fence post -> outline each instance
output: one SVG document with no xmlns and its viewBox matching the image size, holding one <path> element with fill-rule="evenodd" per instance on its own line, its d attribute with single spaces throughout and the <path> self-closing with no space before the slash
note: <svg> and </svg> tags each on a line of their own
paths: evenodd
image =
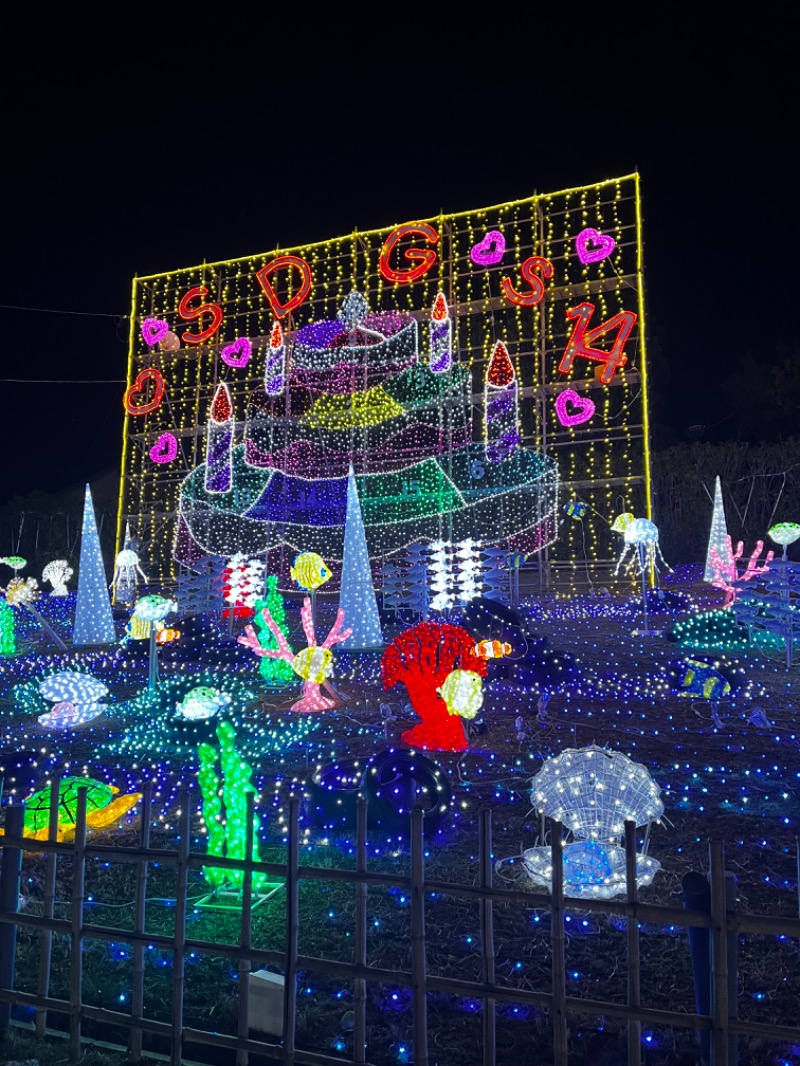
<svg viewBox="0 0 800 1066">
<path fill-rule="evenodd" d="M 627 919 L 627 1005 L 637 1009 L 641 1007 L 640 944 L 638 920 L 631 915 Z M 631 820 L 625 821 L 626 882 L 627 888 L 627 901 L 630 907 L 635 909 L 638 899 L 638 893 L 636 859 L 636 824 Z M 627 1038 L 628 1066 L 641 1066 L 641 1021 L 637 1018 L 629 1018 L 627 1025 Z"/>
<path fill-rule="evenodd" d="M 711 1066 L 736 1066 L 738 1055 L 738 1041 L 736 1035 L 730 1032 L 729 1019 L 737 1016 L 737 961 L 738 953 L 736 932 L 727 932 L 727 915 L 735 910 L 735 877 L 725 872 L 723 842 L 718 840 L 711 842 L 710 848 L 711 970 L 712 999 L 714 1024 L 712 1030 L 711 1053 Z"/>
<path fill-rule="evenodd" d="M 293 794 L 289 798 L 286 892 L 286 961 L 284 969 L 284 1061 L 287 1066 L 294 1066 L 295 1054 L 295 1037 L 297 1006 L 297 968 L 299 921 L 299 879 L 298 875 L 299 857 L 299 816 L 300 796 Z"/>
<path fill-rule="evenodd" d="M 493 919 L 493 901 L 488 896 L 480 901 L 482 960 L 482 976 L 484 984 L 493 985 L 495 981 L 495 953 Z M 479 831 L 480 883 L 482 888 L 491 890 L 493 877 L 492 813 L 490 807 L 480 811 Z M 484 1066 L 495 1066 L 496 1058 L 496 999 L 487 996 L 484 1002 L 483 1025 L 483 1056 Z"/>
<path fill-rule="evenodd" d="M 52 929 L 43 929 L 41 935 L 38 986 L 38 995 L 45 997 L 49 996 L 50 973 L 53 933 Z M 43 918 L 52 919 L 54 914 L 57 867 L 57 854 L 54 850 L 46 855 L 43 902 Z M 61 780 L 57 777 L 51 780 L 51 789 L 48 831 L 48 842 L 57 841 L 60 791 Z M 36 1037 L 41 1040 L 45 1037 L 47 1022 L 47 1011 L 40 1007 L 36 1012 L 35 1025 Z"/>
<path fill-rule="evenodd" d="M 357 977 L 354 982 L 354 1009 L 353 1054 L 354 1062 L 362 1066 L 366 1060 L 366 978 Z M 359 880 L 356 884 L 356 906 L 354 940 L 354 960 L 357 965 L 366 966 L 367 958 L 367 885 Z M 367 867 L 367 801 L 363 795 L 359 795 L 357 801 L 356 862 L 356 874 L 365 874 Z"/>
<path fill-rule="evenodd" d="M 425 910 L 424 891 L 424 839 L 423 832 L 424 810 L 416 806 L 410 811 L 411 835 L 410 843 L 411 855 L 411 964 L 413 1009 L 414 1057 L 415 1066 L 428 1066 L 427 1025 Z"/>
<path fill-rule="evenodd" d="M 247 862 L 242 883 L 241 910 L 240 943 L 242 948 L 250 949 L 252 945 L 253 850 L 254 838 L 255 794 L 249 790 L 246 795 L 245 856 Z M 251 961 L 249 957 L 241 957 L 238 966 L 238 1036 L 246 1039 L 249 1035 L 249 1000 Z M 245 1049 L 238 1049 L 236 1055 L 236 1066 L 248 1066 L 249 1054 Z"/>
<path fill-rule="evenodd" d="M 181 1066 L 182 1060 L 185 944 L 189 862 L 191 838 L 190 805 L 190 794 L 184 790 L 180 796 L 180 808 L 175 921 L 173 956 L 173 967 L 171 1059 L 171 1066 Z"/>
<path fill-rule="evenodd" d="M 76 788 L 77 794 L 73 862 L 71 917 L 71 951 L 69 981 L 70 1019 L 69 1044 L 69 1063 L 78 1063 L 81 1057 L 82 960 L 83 946 L 82 935 L 84 899 L 87 802 L 88 780 L 85 786 L 78 784 Z"/>
<path fill-rule="evenodd" d="M 687 930 L 695 992 L 695 1002 L 696 1010 L 699 1015 L 711 1015 L 710 970 L 710 933 L 708 927 L 695 927 L 689 926 Z M 683 876 L 682 884 L 683 905 L 685 909 L 710 915 L 710 890 L 708 879 L 698 872 L 691 871 Z M 699 1046 L 701 1066 L 710 1066 L 710 1032 L 706 1030 L 699 1030 L 697 1036 Z"/>
<path fill-rule="evenodd" d="M 2 851 L 2 865 L 0 869 L 0 909 L 7 912 L 17 913 L 18 909 L 21 874 L 22 848 L 4 845 Z M 12 990 L 14 983 L 17 925 L 10 922 L 1 922 L 0 927 L 0 988 Z M 21 804 L 6 806 L 5 831 L 7 836 L 23 837 L 24 823 L 25 805 Z M 10 1022 L 11 1012 L 11 1003 L 1 1002 L 0 1007 L 0 1040 L 5 1037 Z"/>
<path fill-rule="evenodd" d="M 567 1044 L 566 987 L 564 913 L 562 824 L 558 821 L 553 821 L 551 825 L 551 859 L 552 873 L 551 896 L 551 935 L 553 1006 L 552 1011 L 554 1058 L 554 1066 L 567 1066 L 568 1059 Z"/>
<path fill-rule="evenodd" d="M 134 1020 L 143 1018 L 144 1000 L 145 945 L 137 941 L 133 949 L 134 966 L 131 1009 L 131 1015 Z M 146 908 L 148 865 L 146 860 L 140 859 L 138 863 L 134 918 L 134 931 L 139 934 L 144 933 L 146 928 Z M 148 781 L 143 788 L 140 837 L 140 849 L 148 849 L 150 844 L 150 826 L 152 810 L 152 784 Z M 129 1038 L 128 1049 L 130 1060 L 134 1063 L 140 1062 L 142 1055 L 143 1032 L 139 1027 L 132 1027 Z"/>
</svg>

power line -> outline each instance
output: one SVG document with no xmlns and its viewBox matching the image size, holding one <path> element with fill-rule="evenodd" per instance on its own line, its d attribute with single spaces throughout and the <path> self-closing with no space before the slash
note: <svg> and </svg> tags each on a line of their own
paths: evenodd
<svg viewBox="0 0 800 1066">
<path fill-rule="evenodd" d="M 24 306 L 0 304 L 0 309 L 6 309 L 33 312 L 73 315 L 88 317 L 107 317 L 116 319 L 119 321 L 127 319 L 130 316 L 117 314 L 75 311 L 70 311 L 58 309 L 39 308 Z"/>
<path fill-rule="evenodd" d="M 23 379 L 7 378 L 5 379 L 0 379 L 0 383 L 24 383 L 47 384 L 126 384 L 126 379 L 94 379 L 90 380 L 42 379 Z"/>
</svg>

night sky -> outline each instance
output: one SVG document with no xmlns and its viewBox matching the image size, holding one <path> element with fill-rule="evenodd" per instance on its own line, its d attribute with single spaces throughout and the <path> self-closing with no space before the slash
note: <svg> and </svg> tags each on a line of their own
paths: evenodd
<svg viewBox="0 0 800 1066">
<path fill-rule="evenodd" d="M 495 44 L 489 30 L 463 49 L 436 33 L 434 48 L 421 33 L 394 45 L 379 62 L 369 42 L 326 54 L 320 30 L 320 58 L 263 28 L 159 25 L 131 37 L 110 32 L 61 47 L 58 26 L 5 41 L 2 200 L 3 472 L 0 501 L 36 490 L 54 492 L 87 482 L 119 465 L 131 279 L 145 275 L 391 225 L 436 214 L 466 211 L 640 171 L 642 183 L 648 328 L 656 446 L 691 439 L 690 426 L 705 425 L 704 439 L 723 440 L 732 425 L 718 386 L 731 365 L 748 350 L 767 364 L 780 344 L 795 349 L 798 161 L 794 62 L 786 29 L 748 26 L 735 41 L 660 17 L 636 41 L 614 25 L 586 41 L 576 27 L 547 31 L 518 51 L 507 28 Z"/>
</svg>

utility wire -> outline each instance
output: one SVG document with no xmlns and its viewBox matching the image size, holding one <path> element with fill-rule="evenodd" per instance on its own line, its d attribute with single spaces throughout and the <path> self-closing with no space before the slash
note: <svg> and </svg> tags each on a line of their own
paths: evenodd
<svg viewBox="0 0 800 1066">
<path fill-rule="evenodd" d="M 126 384 L 126 379 L 97 379 L 77 380 L 71 379 L 67 380 L 57 379 L 20 379 L 10 378 L 0 379 L 0 383 L 25 383 L 48 384 L 106 384 L 110 383 L 119 384 Z"/>
<path fill-rule="evenodd" d="M 39 308 L 24 306 L 0 304 L 0 309 L 5 309 L 58 314 L 75 315 L 89 317 L 107 317 L 119 320 L 125 320 L 130 316 L 116 314 L 74 311 L 70 311 L 57 309 Z"/>
</svg>

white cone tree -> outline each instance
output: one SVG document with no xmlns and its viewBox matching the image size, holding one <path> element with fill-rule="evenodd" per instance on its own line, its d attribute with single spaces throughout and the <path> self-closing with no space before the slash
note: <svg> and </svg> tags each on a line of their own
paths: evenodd
<svg viewBox="0 0 800 1066">
<path fill-rule="evenodd" d="M 352 634 L 341 643 L 344 649 L 365 649 L 378 648 L 384 645 L 373 582 L 362 513 L 352 463 L 349 467 L 340 599 L 340 605 L 348 626 L 352 628 Z"/>
<path fill-rule="evenodd" d="M 726 555 L 726 540 L 728 534 L 722 496 L 720 479 L 718 475 L 715 480 L 715 487 L 712 520 L 705 565 L 703 580 L 707 583 L 713 582 L 715 575 L 715 570 L 712 558 L 712 550 L 722 560 Z"/>
</svg>

